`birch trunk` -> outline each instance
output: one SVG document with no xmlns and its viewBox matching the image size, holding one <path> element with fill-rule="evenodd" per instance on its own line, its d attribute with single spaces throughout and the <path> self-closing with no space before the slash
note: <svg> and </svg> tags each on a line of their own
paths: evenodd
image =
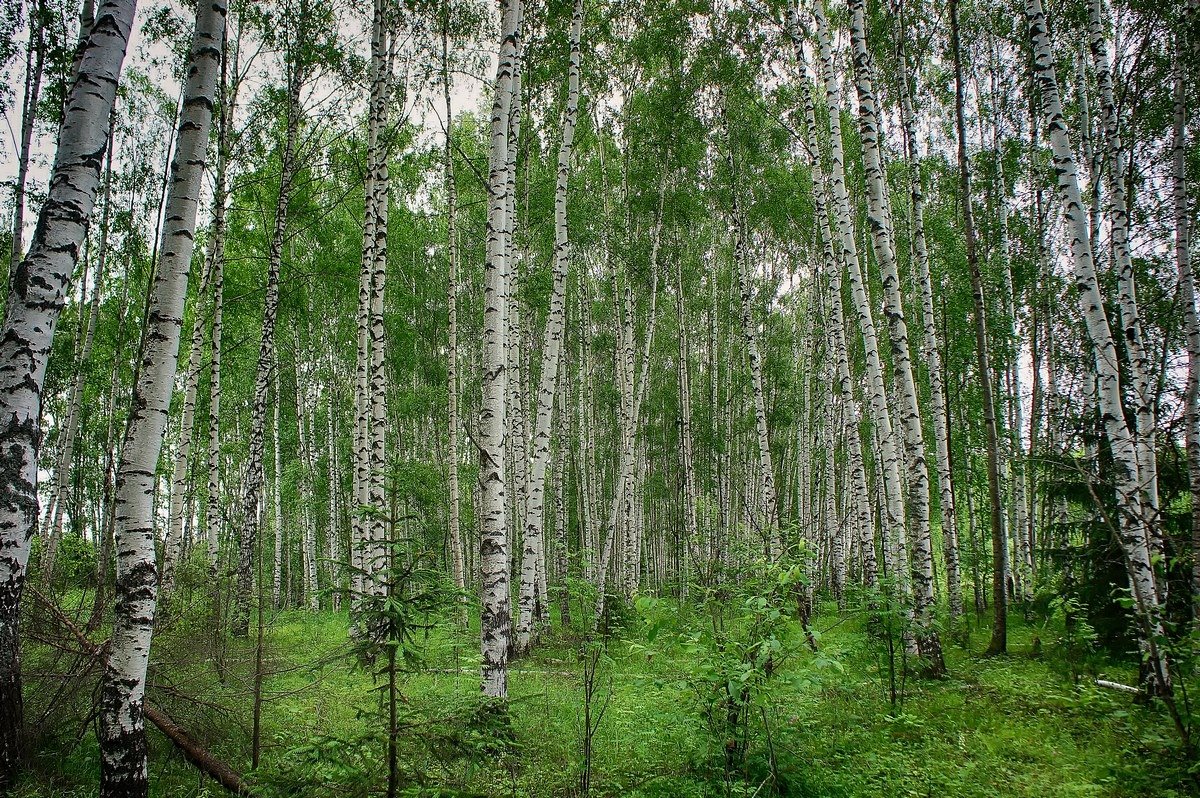
<svg viewBox="0 0 1200 798">
<path fill-rule="evenodd" d="M 501 36 L 490 125 L 489 190 L 486 237 L 482 403 L 479 422 L 480 440 L 480 534 L 482 691 L 487 698 L 507 698 L 507 663 L 511 629 L 504 434 L 506 426 L 507 373 L 506 369 L 508 264 L 505 242 L 508 225 L 508 168 L 509 124 L 514 92 L 514 68 L 520 40 L 521 0 L 500 0 Z"/>
<path fill-rule="evenodd" d="M 908 559 L 905 540 L 905 517 L 899 460 L 895 445 L 873 312 L 860 265 L 850 200 L 846 185 L 844 150 L 840 120 L 841 104 L 823 3 L 817 3 L 814 7 L 822 76 L 829 113 L 831 156 L 831 192 L 833 196 L 837 235 L 850 284 L 852 299 L 863 343 L 869 401 L 873 421 L 879 436 L 880 465 L 882 474 L 883 512 L 880 520 L 884 535 L 883 551 L 887 567 L 900 586 L 901 594 L 907 591 Z"/>
<path fill-rule="evenodd" d="M 52 521 L 44 532 L 46 543 L 42 566 L 42 580 L 45 585 L 50 585 L 54 569 L 58 544 L 62 537 L 65 501 L 70 485 L 70 477 L 74 462 L 75 445 L 82 413 L 85 379 L 92 352 L 106 270 L 110 213 L 110 194 L 112 167 L 112 129 L 107 148 L 100 238 L 88 318 L 77 357 L 69 400 L 69 406 L 62 433 L 60 454 L 55 471 L 56 485 L 48 516 L 52 515 Z M 86 263 L 80 291 L 86 291 L 87 285 Z"/>
<path fill-rule="evenodd" d="M 957 519 L 953 477 L 950 458 L 949 426 L 945 386 L 942 372 L 941 343 L 938 333 L 933 301 L 933 292 L 924 222 L 924 195 L 916 130 L 916 120 L 907 76 L 909 71 L 903 30 L 898 39 L 898 53 L 901 70 L 898 80 L 902 124 L 911 173 L 910 188 L 913 260 L 921 299 L 925 358 L 930 380 L 930 407 L 933 423 L 944 557 L 946 565 L 946 583 L 949 602 L 949 620 L 952 627 L 963 612 Z"/>
<path fill-rule="evenodd" d="M 22 258 L 23 246 L 25 199 L 34 130 L 45 62 L 46 47 L 42 25 L 42 2 L 37 0 L 29 11 L 30 32 L 26 50 L 25 81 L 22 97 L 22 111 L 20 129 L 20 140 L 16 178 L 13 189 L 13 212 L 11 232 L 11 254 L 0 286 L 6 299 L 12 277 L 16 274 Z"/>
<path fill-rule="evenodd" d="M 964 108 L 964 87 L 958 37 L 958 9 L 956 0 L 951 0 L 951 40 L 954 62 L 956 95 L 955 108 L 959 178 L 967 259 L 971 275 L 974 313 L 977 367 L 982 397 L 987 453 L 987 465 L 993 563 L 993 624 L 988 653 L 994 655 L 1003 654 L 1007 649 L 1007 599 L 1005 587 L 1006 545 L 1000 491 L 999 447 L 991 369 L 988 348 L 984 292 L 977 251 L 972 206 L 969 163 L 967 153 Z"/>
<path fill-rule="evenodd" d="M 160 588 L 165 601 L 173 587 L 175 570 L 182 551 L 189 467 L 195 424 L 195 412 L 202 359 L 205 300 L 211 278 L 212 253 L 211 242 L 204 263 L 197 301 L 193 310 L 193 323 L 185 382 L 184 398 L 178 437 L 173 461 L 167 535 L 164 550 L 162 576 Z"/>
<path fill-rule="evenodd" d="M 759 485 L 761 492 L 761 511 L 754 520 L 764 539 L 766 559 L 774 560 L 782 554 L 775 482 L 762 376 L 762 359 L 758 345 L 757 325 L 753 311 L 753 283 L 750 271 L 748 248 L 743 218 L 738 201 L 737 172 L 732 137 L 729 142 L 728 160 L 733 183 L 731 187 L 733 227 L 733 244 L 738 290 L 740 297 L 740 318 L 750 372 L 756 424 L 756 440 L 758 449 Z"/>
<path fill-rule="evenodd" d="M 1197 313 L 1195 284 L 1190 255 L 1190 221 L 1186 162 L 1187 109 L 1186 56 L 1198 52 L 1194 42 L 1189 42 L 1189 32 L 1196 30 L 1195 24 L 1200 12 L 1200 0 L 1189 0 L 1184 15 L 1184 24 L 1174 43 L 1172 66 L 1173 88 L 1172 189 L 1175 228 L 1174 241 L 1180 300 L 1183 306 L 1188 363 L 1185 403 L 1185 440 L 1192 507 L 1191 516 L 1193 623 L 1200 626 L 1200 318 Z"/>
<path fill-rule="evenodd" d="M 908 511 L 913 526 L 912 543 L 913 548 L 912 573 L 916 640 L 928 675 L 941 676 L 945 668 L 933 615 L 936 605 L 929 502 L 930 484 L 920 412 L 903 307 L 879 137 L 879 113 L 874 91 L 871 58 L 867 47 L 865 23 L 865 0 L 851 0 L 851 38 L 859 106 L 860 128 L 868 193 L 868 223 L 872 233 L 873 247 L 881 273 L 884 292 L 884 315 L 888 318 L 894 376 L 899 389 L 898 405 L 906 452 L 908 484 Z"/>
<path fill-rule="evenodd" d="M 555 230 L 553 283 L 544 335 L 538 389 L 538 400 L 522 544 L 521 580 L 518 604 L 519 616 L 516 634 L 516 650 L 521 653 L 529 648 L 533 636 L 535 601 L 546 601 L 545 591 L 537 591 L 539 563 L 544 570 L 545 557 L 543 537 L 546 470 L 551 458 L 551 435 L 563 348 L 566 290 L 570 261 L 570 249 L 567 220 L 567 194 L 580 92 L 581 33 L 583 21 L 583 0 L 575 0 L 570 28 L 567 97 L 562 126 L 562 138 L 558 153 L 554 217 Z"/>
<path fill-rule="evenodd" d="M 804 138 L 809 151 L 814 183 L 813 197 L 824 267 L 829 289 L 828 326 L 835 362 L 835 394 L 843 409 L 847 434 L 847 457 L 853 494 L 850 498 L 855 525 L 862 536 L 863 576 L 867 587 L 877 586 L 878 570 L 875 554 L 868 485 L 859 424 L 859 408 L 853 390 L 844 320 L 841 265 L 836 255 L 834 230 L 831 226 L 828 202 L 832 187 L 822 160 L 817 139 L 817 119 L 812 90 L 807 85 L 801 94 L 804 107 Z M 797 61 L 803 66 L 807 66 L 800 34 L 799 22 L 794 11 L 789 11 L 788 28 Z M 840 151 L 840 121 L 834 146 Z"/>
<path fill-rule="evenodd" d="M 153 501 L 157 466 L 167 422 L 176 367 L 198 207 L 222 51 L 226 10 L 223 0 L 197 3 L 195 25 L 166 208 L 166 221 L 158 270 L 151 297 L 142 363 L 134 393 L 117 482 L 115 542 L 117 553 L 117 599 L 110 649 L 100 686 L 99 739 L 101 754 L 100 796 L 147 796 L 149 791 L 143 710 L 147 667 L 155 614 L 157 583 Z M 99 16 L 93 30 L 98 33 L 106 18 Z"/>
<path fill-rule="evenodd" d="M 11 275 L 0 338 L 0 433 L 7 454 L 0 470 L 0 592 L 0 790 L 15 781 L 21 756 L 23 711 L 21 692 L 19 637 L 20 599 L 31 543 L 38 519 L 37 475 L 42 388 L 54 330 L 62 310 L 96 196 L 118 80 L 132 24 L 134 1 L 110 0 L 101 4 L 99 20 L 89 34 L 77 75 L 68 93 L 48 190 L 27 256 Z"/>
<path fill-rule="evenodd" d="M 1069 234 L 1076 286 L 1093 353 L 1101 415 L 1113 457 L 1119 515 L 1119 539 L 1125 556 L 1135 607 L 1150 667 L 1149 690 L 1168 695 L 1171 689 L 1169 663 L 1156 642 L 1163 634 L 1158 590 L 1142 511 L 1142 489 L 1136 445 L 1124 417 L 1116 345 L 1104 311 L 1104 301 L 1099 286 L 1075 162 L 1059 94 L 1051 45 L 1041 0 L 1026 0 L 1025 6 L 1033 52 L 1033 68 L 1042 95 L 1042 107 L 1052 151 L 1054 170 Z"/>
<path fill-rule="evenodd" d="M 449 318 L 448 369 L 448 489 L 450 501 L 448 534 L 454 584 L 459 591 L 466 591 L 460 512 L 460 492 L 458 462 L 459 441 L 458 436 L 459 419 L 458 342 L 457 308 L 458 280 L 457 201 L 451 132 L 452 128 L 451 81 L 449 70 L 449 0 L 443 7 L 442 54 L 442 78 L 446 128 L 444 154 L 445 188 L 447 196 L 447 242 L 449 275 L 448 298 Z M 466 625 L 466 611 L 464 607 L 463 621 Z"/>
<path fill-rule="evenodd" d="M 263 459 L 268 391 L 273 370 L 278 368 L 275 338 L 280 289 L 279 285 L 290 198 L 297 169 L 296 157 L 303 67 L 292 62 L 288 67 L 288 86 L 285 139 L 281 160 L 280 182 L 268 255 L 268 267 L 262 328 L 251 407 L 248 460 L 241 516 L 242 528 L 240 532 L 235 603 L 232 619 L 232 632 L 235 637 L 245 637 L 248 633 L 253 592 L 254 562 L 259 530 L 259 507 L 264 475 Z"/>
<path fill-rule="evenodd" d="M 1161 557 L 1164 553 L 1159 506 L 1156 448 L 1156 395 L 1137 299 L 1135 274 L 1129 245 L 1130 221 L 1125 186 L 1128 163 L 1126 151 L 1122 143 L 1107 41 L 1105 34 L 1103 0 L 1089 0 L 1088 7 L 1090 45 L 1100 97 L 1101 126 L 1105 134 L 1103 181 L 1107 191 L 1112 255 L 1117 273 L 1118 297 L 1122 327 L 1120 337 L 1127 354 L 1134 398 L 1135 427 L 1133 431 L 1141 486 L 1145 529 L 1149 539 L 1151 557 Z M 1167 579 L 1157 581 L 1159 603 L 1166 601 Z"/>
</svg>

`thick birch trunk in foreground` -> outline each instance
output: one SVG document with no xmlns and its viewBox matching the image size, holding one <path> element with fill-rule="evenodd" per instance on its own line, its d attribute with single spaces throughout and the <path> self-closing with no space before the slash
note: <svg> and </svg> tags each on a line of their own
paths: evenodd
<svg viewBox="0 0 1200 798">
<path fill-rule="evenodd" d="M 570 259 L 567 219 L 567 194 L 580 92 L 581 33 L 583 21 L 583 0 L 575 0 L 570 31 L 567 100 L 562 127 L 562 138 L 558 154 L 554 217 L 555 231 L 553 284 L 544 336 L 538 390 L 538 398 L 522 545 L 521 578 L 518 604 L 519 616 L 516 633 L 516 651 L 527 650 L 533 635 L 535 601 L 546 602 L 545 592 L 538 590 L 538 568 L 545 565 L 544 538 L 544 508 L 546 472 L 551 453 L 551 434 L 563 347 L 566 291 Z"/>
<path fill-rule="evenodd" d="M 0 588 L 0 789 L 14 781 L 21 757 L 23 708 L 21 692 L 19 624 L 21 593 L 38 514 L 37 475 L 42 385 L 55 327 L 61 314 L 97 193 L 117 84 L 129 37 L 135 5 L 131 0 L 103 2 L 83 52 L 76 78 L 68 93 L 48 193 L 27 255 L 11 276 L 0 342 L 0 439 L 4 440 L 5 456 L 0 468 Z"/>
<path fill-rule="evenodd" d="M 873 85 L 873 69 L 866 39 L 865 18 L 865 0 L 851 0 L 851 38 L 859 106 L 860 128 L 868 193 L 868 222 L 884 288 L 884 314 L 888 319 L 894 376 L 899 389 L 898 403 L 906 453 L 908 484 L 908 508 L 912 524 L 912 579 L 917 641 L 926 671 L 931 675 L 942 675 L 945 667 L 933 615 L 936 603 L 930 519 L 930 484 L 921 419 L 904 311 L 879 138 L 879 113 Z"/>
<path fill-rule="evenodd" d="M 1104 301 L 1097 277 L 1087 220 L 1080 191 L 1076 165 L 1061 104 L 1047 24 L 1041 0 L 1026 0 L 1025 6 L 1033 52 L 1033 68 L 1042 95 L 1042 108 L 1053 155 L 1053 164 L 1068 231 L 1077 292 L 1093 352 L 1101 417 L 1114 460 L 1113 475 L 1116 485 L 1120 542 L 1124 553 L 1143 643 L 1149 656 L 1151 692 L 1170 693 L 1171 684 L 1168 660 L 1156 642 L 1163 634 L 1159 596 L 1145 525 L 1142 504 L 1142 488 L 1136 444 L 1125 420 L 1116 346 L 1104 309 Z"/>
<path fill-rule="evenodd" d="M 168 196 L 159 268 L 151 294 L 143 354 L 117 480 L 116 516 L 117 590 L 111 648 L 100 686 L 99 737 L 101 753 L 101 797 L 144 796 L 149 792 L 144 716 L 146 673 L 155 614 L 158 578 L 154 529 L 154 483 L 170 406 L 194 239 L 195 226 L 213 112 L 214 97 L 222 55 L 226 10 L 223 0 L 197 2 L 195 28 Z"/>
<path fill-rule="evenodd" d="M 501 36 L 491 116 L 491 137 L 488 181 L 490 192 L 487 212 L 484 313 L 482 399 L 479 424 L 480 442 L 480 534 L 482 691 L 486 697 L 507 698 L 507 663 L 511 628 L 504 441 L 507 385 L 506 356 L 508 267 L 504 242 L 508 225 L 508 155 L 509 121 L 513 95 L 514 65 L 520 37 L 521 0 L 500 0 Z"/>
</svg>

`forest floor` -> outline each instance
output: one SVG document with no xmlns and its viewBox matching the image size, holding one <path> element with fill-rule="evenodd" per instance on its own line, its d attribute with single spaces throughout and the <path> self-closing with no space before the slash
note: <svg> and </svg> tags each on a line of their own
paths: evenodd
<svg viewBox="0 0 1200 798">
<path fill-rule="evenodd" d="M 1195 794 L 1164 713 L 1123 693 L 1091 686 L 1094 674 L 1128 684 L 1136 678 L 1131 665 L 1092 660 L 1090 674 L 1074 684 L 1046 629 L 1014 617 L 1007 656 L 984 658 L 987 627 L 974 629 L 967 644 L 946 642 L 947 679 L 900 682 L 895 707 L 889 699 L 887 645 L 867 633 L 859 617 L 837 614 L 831 604 L 813 620 L 820 651 L 814 654 L 790 624 L 778 661 L 753 691 L 744 728 L 745 758 L 728 777 L 726 761 L 742 744 L 712 725 L 713 674 L 680 637 L 657 635 L 635 616 L 624 634 L 610 639 L 598 659 L 590 715 L 601 716 L 591 743 L 591 796 L 1038 796 L 1172 796 Z M 397 744 L 401 795 L 559 797 L 581 795 L 587 649 L 579 643 L 551 636 L 510 670 L 511 727 L 490 718 L 478 701 L 477 633 L 447 630 L 445 620 L 414 641 L 421 660 L 400 667 Z M 260 768 L 250 777 L 262 795 L 333 796 L 381 795 L 386 776 L 386 684 L 358 663 L 349 641 L 346 614 L 287 612 L 274 617 L 265 629 Z M 254 634 L 225 651 L 224 681 L 219 680 L 194 620 L 168 624 L 156 638 L 150 697 L 237 770 L 250 771 Z M 99 758 L 93 733 L 57 698 L 58 729 L 41 740 L 34 778 L 17 795 L 94 795 Z M 205 796 L 225 793 L 197 774 L 155 729 L 149 733 L 154 796 Z M 25 658 L 35 674 L 52 668 L 52 651 L 34 643 Z M 46 686 L 34 675 L 29 715 L 41 713 Z"/>
</svg>

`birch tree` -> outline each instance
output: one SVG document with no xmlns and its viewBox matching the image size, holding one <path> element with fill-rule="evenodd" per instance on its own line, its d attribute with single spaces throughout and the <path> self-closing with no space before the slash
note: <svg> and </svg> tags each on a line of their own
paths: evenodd
<svg viewBox="0 0 1200 798">
<path fill-rule="evenodd" d="M 42 435 L 40 416 L 45 369 L 55 329 L 67 296 L 98 189 L 113 105 L 134 15 L 134 1 L 110 0 L 99 5 L 96 23 L 89 29 L 74 80 L 68 91 L 48 190 L 28 252 L 11 276 L 0 339 L 0 439 L 4 440 L 5 456 L 0 471 L 0 789 L 14 782 L 22 755 L 23 713 L 19 625 L 22 589 L 38 516 L 37 473 L 39 448 Z"/>
<path fill-rule="evenodd" d="M 537 408 L 527 502 L 524 521 L 516 648 L 518 652 L 527 650 L 533 636 L 535 601 L 547 601 L 544 591 L 538 596 L 538 567 L 545 568 L 544 519 L 546 470 L 551 458 L 551 436 L 563 348 L 566 290 L 570 261 L 570 247 L 567 222 L 567 193 L 580 93 L 581 34 L 583 21 L 583 0 L 575 0 L 570 27 L 566 107 L 563 114 L 562 137 L 558 152 L 554 207 L 555 227 L 553 285 L 545 328 L 537 396 Z"/>
<path fill-rule="evenodd" d="M 1142 639 L 1148 655 L 1148 688 L 1155 693 L 1171 694 L 1170 665 L 1157 643 L 1163 633 L 1159 595 L 1142 505 L 1142 485 L 1135 440 L 1125 420 L 1116 346 L 1104 309 L 1104 300 L 1099 286 L 1088 227 L 1068 128 L 1063 114 L 1047 24 L 1041 0 L 1026 0 L 1025 8 L 1033 54 L 1033 69 L 1042 100 L 1042 114 L 1053 156 L 1053 168 L 1069 238 L 1076 288 L 1093 355 L 1099 404 L 1104 430 L 1112 451 L 1118 508 L 1119 537 L 1125 560 Z"/>
<path fill-rule="evenodd" d="M 117 555 L 117 593 L 112 638 L 100 690 L 99 734 L 101 757 L 100 795 L 106 798 L 149 795 L 144 718 L 146 675 L 155 616 L 158 572 L 155 545 L 153 506 L 154 482 L 168 416 L 175 373 L 199 201 L 225 33 L 226 4 L 221 0 L 198 2 L 168 196 L 158 270 L 150 298 L 143 355 L 117 477 L 115 538 Z"/>
<path fill-rule="evenodd" d="M 500 43 L 490 124 L 489 189 L 486 235 L 482 401 L 479 421 L 480 493 L 480 530 L 482 691 L 486 697 L 507 698 L 507 666 L 511 627 L 505 466 L 505 445 L 507 381 L 507 310 L 508 266 L 504 239 L 508 230 L 508 169 L 509 125 L 514 89 L 514 66 L 521 35 L 519 24 L 522 0 L 500 0 Z"/>
</svg>

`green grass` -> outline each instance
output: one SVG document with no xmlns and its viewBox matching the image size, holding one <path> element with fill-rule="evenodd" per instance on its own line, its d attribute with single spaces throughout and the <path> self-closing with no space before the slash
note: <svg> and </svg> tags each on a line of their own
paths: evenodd
<svg viewBox="0 0 1200 798">
<path fill-rule="evenodd" d="M 688 678 L 693 664 L 675 644 L 660 640 L 649 646 L 635 623 L 627 639 L 610 641 L 599 698 L 609 703 L 595 740 L 593 795 L 666 796 L 767 795 L 770 756 L 777 762 L 779 794 L 799 796 L 1033 796 L 1167 796 L 1191 794 L 1170 728 L 1160 708 L 1138 705 L 1127 695 L 1069 682 L 1046 644 L 1034 655 L 1034 636 L 1045 632 L 1015 622 L 1006 657 L 984 658 L 982 634 L 965 647 L 946 643 L 949 679 L 906 682 L 901 706 L 889 705 L 880 646 L 870 642 L 858 618 L 835 615 L 829 608 L 813 622 L 821 634 L 819 656 L 805 649 L 797 630 L 791 630 L 785 658 L 755 715 L 745 771 L 727 780 L 722 768 L 724 739 L 710 733 Z M 579 643 L 550 636 L 534 654 L 514 664 L 510 677 L 511 719 L 515 745 L 505 752 L 490 747 L 486 736 L 464 739 L 478 689 L 477 637 L 446 621 L 428 633 L 423 670 L 403 676 L 401 752 L 410 787 L 426 781 L 425 795 L 498 795 L 554 798 L 575 794 L 581 768 L 582 662 Z M 346 615 L 288 612 L 273 618 L 268 630 L 261 776 L 254 776 L 268 795 L 380 795 L 384 777 L 380 697 L 370 673 L 354 664 Z M 217 680 L 199 619 L 183 618 L 156 638 L 152 698 L 238 770 L 249 772 L 253 640 L 237 642 L 228 651 L 225 683 Z M 93 795 L 99 767 L 94 736 L 87 731 L 47 738 L 31 781 L 20 795 Z M 156 796 L 215 796 L 221 790 L 201 779 L 156 731 L 150 732 L 153 791 Z M 1128 665 L 1106 663 L 1106 676 L 1127 682 L 1136 678 Z M 33 646 L 28 659 L 34 670 L 50 661 L 48 652 Z"/>
</svg>

